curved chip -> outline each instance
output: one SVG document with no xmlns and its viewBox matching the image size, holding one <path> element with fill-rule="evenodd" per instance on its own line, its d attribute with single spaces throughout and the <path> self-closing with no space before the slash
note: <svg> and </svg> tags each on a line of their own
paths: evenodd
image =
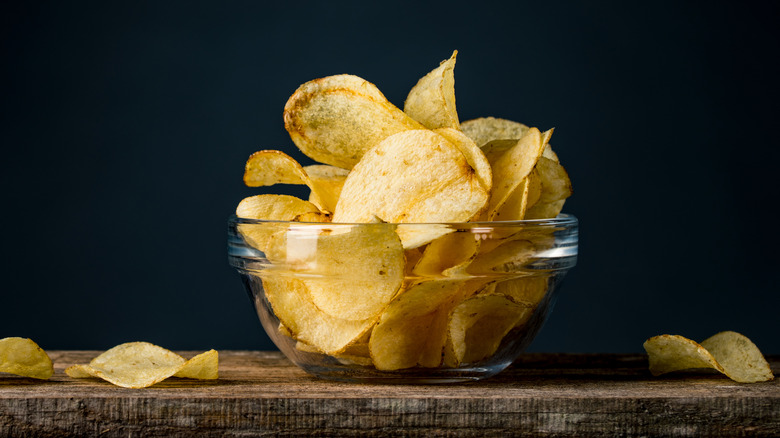
<svg viewBox="0 0 780 438">
<path fill-rule="evenodd" d="M 273 150 L 263 150 L 253 153 L 245 163 L 244 182 L 248 187 L 257 187 L 283 184 L 306 185 L 311 190 L 313 203 L 325 211 L 333 211 L 338 195 L 334 196 L 334 188 L 326 186 L 327 176 L 318 177 L 316 181 L 308 174 L 307 170 L 324 174 L 325 170 L 318 167 L 303 167 L 294 159 L 281 151 Z"/>
<path fill-rule="evenodd" d="M 350 170 L 360 159 L 366 151 L 392 134 L 411 129 L 420 129 L 424 127 L 390 103 L 375 85 L 359 77 L 351 75 L 335 75 L 307 82 L 299 87 L 286 103 L 284 111 L 285 127 L 296 146 L 306 155 L 318 162 Z"/>
<path fill-rule="evenodd" d="M 258 195 L 245 198 L 237 206 L 236 215 L 241 218 L 275 221 L 292 221 L 302 217 L 310 218 L 310 214 L 319 217 L 320 210 L 317 206 L 311 203 L 289 195 Z M 286 257 L 286 225 L 282 223 L 264 223 L 262 224 L 238 224 L 238 230 L 249 245 L 262 251 L 270 261 L 283 261 Z"/>
<path fill-rule="evenodd" d="M 478 250 L 479 244 L 473 233 L 466 232 L 454 232 L 443 236 L 433 241 L 428 244 L 413 271 L 417 275 L 431 277 L 446 275 L 449 269 L 468 263 L 474 258 Z"/>
<path fill-rule="evenodd" d="M 492 165 L 494 186 L 486 213 L 487 220 L 493 220 L 498 211 L 516 189 L 533 170 L 542 155 L 552 133 L 552 129 L 542 133 L 537 128 L 530 128 L 527 133 L 497 159 Z"/>
<path fill-rule="evenodd" d="M 453 310 L 450 316 L 448 331 L 448 341 L 453 353 L 456 364 L 469 363 L 474 363 L 491 356 L 496 352 L 501 342 L 511 329 L 523 323 L 529 319 L 533 312 L 533 308 L 523 303 L 517 303 L 506 296 L 492 294 L 488 295 L 476 295 L 461 302 Z"/>
<path fill-rule="evenodd" d="M 146 388 L 173 376 L 200 379 L 217 379 L 218 370 L 218 355 L 216 351 L 212 350 L 194 357 L 188 361 L 176 353 L 156 345 L 145 342 L 131 342 L 118 345 L 108 350 L 96 357 L 87 365 L 74 365 L 64 371 L 72 378 L 98 377 L 120 387 L 131 388 Z"/>
<path fill-rule="evenodd" d="M 40 348 L 35 342 L 28 338 L 14 337 L 0 338 L 0 371 L 25 377 L 29 377 L 37 379 L 49 379 L 54 373 L 52 361 L 43 349 Z"/>
<path fill-rule="evenodd" d="M 699 344 L 694 341 L 679 335 L 662 335 L 649 338 L 643 345 L 648 355 L 650 373 L 658 375 L 681 370 L 709 368 L 719 371 L 735 381 L 742 383 L 751 383 L 772 380 L 774 377 L 768 364 L 759 350 L 747 337 L 735 332 L 728 331 L 716 334 Z"/>
<path fill-rule="evenodd" d="M 459 124 L 455 101 L 454 84 L 454 73 L 457 51 L 455 50 L 450 58 L 442 62 L 439 66 L 421 78 L 410 91 L 404 103 L 404 112 L 412 118 L 429 129 L 446 128 L 459 129 Z"/>
<path fill-rule="evenodd" d="M 389 137 L 370 150 L 352 170 L 346 180 L 332 222 L 366 222 L 375 216 L 386 222 L 397 223 L 462 222 L 467 221 L 479 213 L 486 205 L 489 195 L 463 153 L 444 137 L 429 130 L 410 130 Z"/>
</svg>

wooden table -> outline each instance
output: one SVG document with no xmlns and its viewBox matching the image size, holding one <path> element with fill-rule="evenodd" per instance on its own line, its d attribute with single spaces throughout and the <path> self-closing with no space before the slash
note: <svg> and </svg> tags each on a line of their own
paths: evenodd
<svg viewBox="0 0 780 438">
<path fill-rule="evenodd" d="M 645 355 L 612 355 L 528 354 L 500 375 L 481 382 L 433 386 L 347 384 L 318 380 L 300 371 L 277 352 L 220 351 L 220 380 L 202 381 L 172 378 L 147 389 L 123 389 L 95 379 L 71 379 L 63 373 L 64 368 L 75 363 L 86 363 L 100 352 L 84 351 L 48 352 L 55 364 L 55 377 L 45 382 L 5 375 L 0 378 L 0 436 L 349 436 L 369 434 L 381 436 L 607 436 L 780 436 L 780 379 L 764 383 L 739 384 L 715 374 L 681 374 L 655 378 L 649 374 Z M 769 357 L 775 375 L 780 367 L 780 357 Z M 195 353 L 181 352 L 186 358 Z"/>
</svg>

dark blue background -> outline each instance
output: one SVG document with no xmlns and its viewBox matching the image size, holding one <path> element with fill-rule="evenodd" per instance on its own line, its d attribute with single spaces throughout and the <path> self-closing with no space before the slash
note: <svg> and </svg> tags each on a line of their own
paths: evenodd
<svg viewBox="0 0 780 438">
<path fill-rule="evenodd" d="M 778 12 L 762 3 L 718 2 L 450 2 L 441 4 L 349 2 L 4 2 L 1 14 L 0 140 L 3 146 L 2 289 L 0 336 L 32 336 L 44 349 L 105 348 L 130 340 L 146 340 L 175 349 L 272 349 L 226 256 L 226 220 L 241 198 L 261 191 L 242 186 L 243 164 L 258 149 L 281 149 L 310 164 L 293 146 L 283 127 L 282 110 L 288 96 L 304 81 L 331 74 L 354 73 L 374 83 L 398 106 L 418 79 L 457 49 L 456 88 L 459 117 L 498 116 L 556 131 L 552 142 L 574 181 L 575 194 L 564 210 L 581 218 L 580 262 L 567 278 L 558 304 L 532 350 L 562 352 L 636 352 L 647 337 L 663 333 L 681 334 L 699 340 L 727 328 L 747 334 L 765 353 L 780 354 L 777 221 L 778 123 Z M 291 187 L 273 187 L 265 192 L 290 191 Z"/>
</svg>

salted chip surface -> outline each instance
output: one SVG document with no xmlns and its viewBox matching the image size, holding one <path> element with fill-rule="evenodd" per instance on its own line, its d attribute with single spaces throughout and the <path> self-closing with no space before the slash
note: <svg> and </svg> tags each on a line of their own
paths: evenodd
<svg viewBox="0 0 780 438">
<path fill-rule="evenodd" d="M 455 101 L 454 82 L 454 73 L 457 51 L 454 51 L 449 59 L 442 61 L 440 65 L 420 79 L 416 85 L 411 89 L 404 103 L 404 112 L 412 118 L 429 129 L 446 128 L 459 129 L 459 124 Z"/>
<path fill-rule="evenodd" d="M 663 335 L 652 337 L 643 344 L 648 355 L 650 372 L 654 375 L 658 375 L 681 370 L 710 368 L 719 371 L 735 381 L 742 383 L 751 383 L 772 380 L 774 377 L 768 364 L 759 350 L 747 337 L 735 332 L 728 331 L 719 333 L 705 340 L 701 344 L 679 335 Z"/>
<path fill-rule="evenodd" d="M 29 377 L 37 379 L 48 379 L 54 374 L 53 365 L 51 360 L 44 350 L 39 347 L 35 342 L 28 338 L 14 337 L 0 338 L 0 372 L 3 372 L 25 377 Z"/>
<path fill-rule="evenodd" d="M 482 210 L 488 201 L 489 195 L 463 153 L 443 136 L 428 130 L 410 130 L 390 136 L 370 150 L 352 170 L 346 180 L 332 222 L 367 222 L 373 217 L 392 223 L 464 222 L 472 218 Z"/>
<path fill-rule="evenodd" d="M 366 151 L 392 134 L 411 129 L 420 129 L 424 127 L 387 100 L 375 85 L 362 78 L 352 75 L 335 75 L 310 81 L 300 86 L 286 103 L 284 111 L 285 127 L 296 146 L 305 154 L 316 161 L 350 170 L 360 159 Z"/>
<path fill-rule="evenodd" d="M 75 378 L 98 377 L 120 387 L 131 388 L 146 388 L 173 376 L 203 379 L 217 379 L 218 357 L 217 352 L 213 350 L 196 356 L 188 361 L 181 356 L 169 350 L 147 342 L 129 342 L 114 347 L 96 357 L 87 365 L 75 365 L 64 370 L 69 376 Z"/>
</svg>

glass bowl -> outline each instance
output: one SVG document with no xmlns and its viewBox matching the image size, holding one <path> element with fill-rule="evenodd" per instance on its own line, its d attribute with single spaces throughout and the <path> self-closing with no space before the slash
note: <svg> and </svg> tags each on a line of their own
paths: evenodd
<svg viewBox="0 0 780 438">
<path fill-rule="evenodd" d="M 268 221 L 230 217 L 228 231 L 228 262 L 237 269 L 268 336 L 291 361 L 310 374 L 326 379 L 355 382 L 400 383 L 440 383 L 478 380 L 492 376 L 509 366 L 531 343 L 551 311 L 563 276 L 576 264 L 578 249 L 578 220 L 572 215 L 561 215 L 553 219 L 495 222 L 412 224 L 367 223 L 358 224 Z"/>
</svg>

